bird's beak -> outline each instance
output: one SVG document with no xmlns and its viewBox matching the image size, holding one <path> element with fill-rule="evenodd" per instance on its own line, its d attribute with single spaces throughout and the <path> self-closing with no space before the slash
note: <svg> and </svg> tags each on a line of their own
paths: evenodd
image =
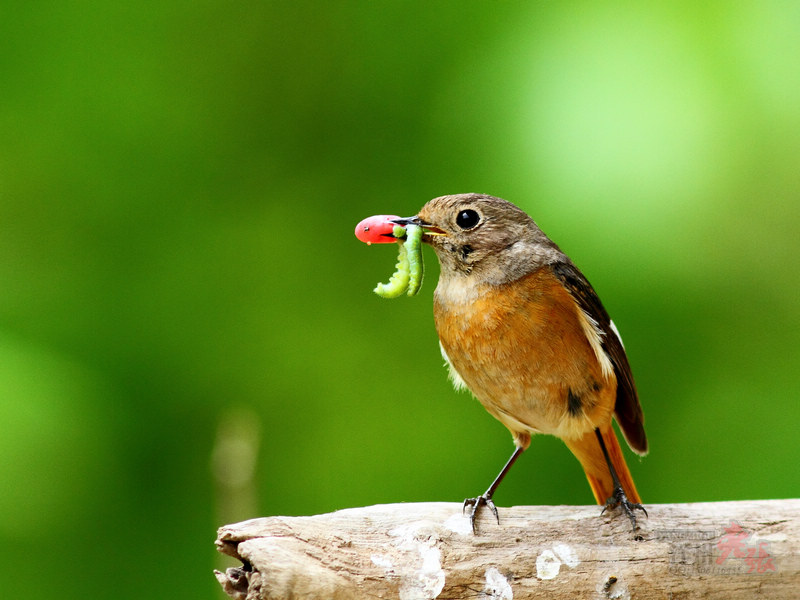
<svg viewBox="0 0 800 600">
<path fill-rule="evenodd" d="M 401 218 L 395 219 L 391 219 L 391 222 L 397 225 L 403 226 L 412 225 L 422 226 L 423 227 L 430 224 L 423 221 L 417 216 L 413 216 L 411 217 Z"/>
<path fill-rule="evenodd" d="M 444 231 L 423 220 L 417 216 L 403 218 L 393 219 L 390 222 L 404 227 L 408 225 L 416 225 L 422 227 L 424 231 L 424 234 L 433 235 L 445 235 Z"/>
</svg>

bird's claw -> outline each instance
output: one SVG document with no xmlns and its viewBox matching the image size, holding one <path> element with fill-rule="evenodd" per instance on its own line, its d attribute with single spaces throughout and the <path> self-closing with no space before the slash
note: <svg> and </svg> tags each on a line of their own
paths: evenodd
<svg viewBox="0 0 800 600">
<path fill-rule="evenodd" d="M 632 524 L 633 531 L 637 530 L 637 524 L 635 512 L 636 509 L 642 510 L 647 518 L 648 513 L 642 504 L 629 501 L 622 487 L 617 486 L 614 490 L 613 495 L 609 497 L 601 513 L 604 514 L 606 510 L 615 508 L 620 505 Z"/>
<path fill-rule="evenodd" d="M 477 534 L 476 525 L 476 516 L 481 506 L 487 506 L 491 511 L 495 517 L 498 524 L 499 524 L 499 516 L 497 508 L 490 495 L 484 494 L 478 497 L 465 499 L 462 508 L 462 513 L 463 515 L 469 506 L 470 508 L 468 516 L 474 534 Z"/>
</svg>

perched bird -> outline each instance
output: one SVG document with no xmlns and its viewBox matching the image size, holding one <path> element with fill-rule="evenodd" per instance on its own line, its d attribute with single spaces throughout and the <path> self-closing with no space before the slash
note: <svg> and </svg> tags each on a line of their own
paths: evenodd
<svg viewBox="0 0 800 600">
<path fill-rule="evenodd" d="M 423 227 L 423 241 L 434 248 L 441 266 L 439 281 L 434 293 L 434 317 L 443 355 L 456 388 L 468 388 L 489 412 L 510 430 L 515 446 L 513 454 L 485 493 L 464 503 L 474 531 L 479 508 L 486 505 L 500 522 L 492 497 L 504 476 L 537 432 L 560 437 L 582 465 L 597 502 L 607 508 L 621 506 L 636 529 L 635 509 L 645 512 L 612 427 L 612 417 L 616 419 L 629 446 L 640 456 L 648 452 L 642 413 L 629 363 L 619 334 L 591 285 L 569 258 L 550 240 L 524 211 L 502 199 L 477 193 L 438 197 L 428 202 L 414 217 L 393 220 L 400 225 L 414 224 Z"/>
</svg>

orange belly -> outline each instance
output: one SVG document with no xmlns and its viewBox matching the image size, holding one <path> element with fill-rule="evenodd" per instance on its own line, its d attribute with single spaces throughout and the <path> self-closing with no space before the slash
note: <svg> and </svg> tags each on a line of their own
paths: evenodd
<svg viewBox="0 0 800 600">
<path fill-rule="evenodd" d="M 545 267 L 514 282 L 500 286 L 481 285 L 465 294 L 463 284 L 455 286 L 440 283 L 434 298 L 434 317 L 442 347 L 451 365 L 486 409 L 509 428 L 520 446 L 527 447 L 530 434 L 537 432 L 552 434 L 565 439 L 575 439 L 594 429 L 610 423 L 616 395 L 616 380 L 613 373 L 604 373 L 596 352 L 587 336 L 580 309 L 558 279 Z"/>
</svg>

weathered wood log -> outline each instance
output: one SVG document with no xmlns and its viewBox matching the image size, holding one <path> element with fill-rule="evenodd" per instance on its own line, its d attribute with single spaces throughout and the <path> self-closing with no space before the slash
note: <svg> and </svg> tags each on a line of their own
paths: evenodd
<svg viewBox="0 0 800 600">
<path fill-rule="evenodd" d="M 447 503 L 396 504 L 349 509 L 310 517 L 274 517 L 255 519 L 220 528 L 216 544 L 220 551 L 242 561 L 243 566 L 215 573 L 224 590 L 236 600 L 399 598 L 403 600 L 442 598 L 491 598 L 497 600 L 538 598 L 665 599 L 694 598 L 732 599 L 762 597 L 774 600 L 800 598 L 800 500 L 780 500 L 648 505 L 649 518 L 640 517 L 640 527 L 634 536 L 628 519 L 614 510 L 600 516 L 598 506 L 547 506 L 500 508 L 499 526 L 485 509 L 480 515 L 478 534 L 473 534 L 459 504 Z"/>
</svg>

